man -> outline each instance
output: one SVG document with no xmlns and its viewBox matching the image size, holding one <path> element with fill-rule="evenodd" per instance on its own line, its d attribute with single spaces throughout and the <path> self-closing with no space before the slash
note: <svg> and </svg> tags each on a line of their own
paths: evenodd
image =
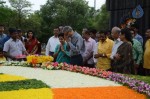
<svg viewBox="0 0 150 99">
<path fill-rule="evenodd" d="M 131 35 L 132 33 L 133 39 L 132 38 L 133 42 L 133 47 L 132 45 L 133 49 L 132 47 L 133 52 L 132 50 L 133 54 L 134 64 L 133 73 L 136 74 L 138 73 L 138 69 L 142 61 L 143 53 L 142 45 L 138 40 L 134 39 L 134 37 L 135 31 L 132 29 L 130 29 Z"/>
<path fill-rule="evenodd" d="M 107 37 L 107 32 L 105 32 L 101 31 L 98 38 L 100 39 L 97 45 L 97 52 L 93 52 L 97 54 L 94 55 L 94 58 L 98 59 L 97 60 L 96 68 L 105 70 L 109 70 L 111 68 L 110 65 L 111 65 L 110 62 L 110 57 L 112 50 L 112 49 L 114 42 Z"/>
<path fill-rule="evenodd" d="M 134 38 L 134 39 L 138 40 L 141 44 L 143 47 L 143 40 L 142 36 L 138 34 L 138 27 L 135 23 L 134 25 L 131 25 L 131 29 L 133 29 L 135 31 L 134 34 L 132 34 Z"/>
<path fill-rule="evenodd" d="M 145 34 L 147 39 L 145 46 L 144 59 L 144 67 L 146 75 L 150 75 L 150 59 L 149 61 L 150 55 L 150 29 L 147 29 Z"/>
<path fill-rule="evenodd" d="M 114 67 L 113 67 L 112 63 L 113 65 L 114 56 L 115 56 L 119 46 L 123 43 L 120 39 L 119 37 L 120 35 L 121 29 L 118 27 L 113 27 L 111 33 L 112 31 L 112 37 L 114 40 L 114 44 L 112 50 L 111 57 L 110 55 L 111 61 L 111 69 L 113 70 L 116 68 Z"/>
<path fill-rule="evenodd" d="M 85 51 L 85 48 L 84 41 L 80 34 L 74 31 L 73 31 L 72 27 L 68 26 L 65 26 L 63 29 L 63 33 L 65 34 L 65 38 L 69 48 L 70 49 L 71 61 L 70 63 L 73 65 L 76 65 L 83 66 L 83 59 L 81 54 Z"/>
<path fill-rule="evenodd" d="M 4 45 L 4 44 L 6 41 L 7 36 L 8 35 L 4 34 L 4 26 L 2 25 L 0 25 L 0 49 L 2 53 Z"/>
<path fill-rule="evenodd" d="M 28 54 L 22 42 L 18 39 L 17 38 L 18 35 L 16 29 L 10 28 L 9 31 L 11 38 L 4 44 L 3 53 L 4 51 L 4 56 L 9 60 L 17 60 L 17 56 L 23 55 L 25 53 L 27 56 Z"/>
<path fill-rule="evenodd" d="M 114 59 L 114 55 L 115 55 L 119 46 L 123 43 L 120 39 L 119 37 L 120 35 L 121 29 L 118 27 L 113 27 L 111 33 L 112 31 L 112 36 L 114 40 L 114 44 L 110 58 L 113 60 Z"/>
<path fill-rule="evenodd" d="M 23 37 L 22 30 L 18 29 L 17 31 L 18 35 L 18 39 L 22 41 L 24 44 L 24 41 L 25 37 Z"/>
<path fill-rule="evenodd" d="M 59 32 L 59 28 L 57 26 L 55 29 L 54 27 L 53 33 L 54 31 L 54 36 L 50 37 L 50 39 L 49 39 L 47 44 L 46 47 L 46 53 L 44 53 L 48 56 L 49 55 L 53 56 L 53 55 L 55 51 L 56 46 L 59 44 L 60 44 L 58 36 Z"/>
<path fill-rule="evenodd" d="M 84 66 L 87 66 L 91 68 L 94 68 L 94 65 L 93 54 L 96 43 L 96 41 L 90 37 L 90 32 L 87 30 L 83 30 L 82 33 L 82 35 L 84 39 L 85 47 L 85 52 L 81 55 L 83 56 L 83 60 Z"/>
<path fill-rule="evenodd" d="M 97 34 L 97 30 L 95 29 L 91 29 L 90 31 L 90 35 L 92 39 L 94 39 L 97 43 L 98 41 L 96 34 Z"/>
</svg>

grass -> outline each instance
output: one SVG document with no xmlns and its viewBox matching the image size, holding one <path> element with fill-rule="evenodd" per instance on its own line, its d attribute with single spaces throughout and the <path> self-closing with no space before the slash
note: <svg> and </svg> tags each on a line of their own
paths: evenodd
<svg viewBox="0 0 150 99">
<path fill-rule="evenodd" d="M 135 78 L 135 79 L 143 81 L 149 84 L 150 84 L 150 76 L 146 76 L 134 75 L 125 75 L 131 77 L 131 78 Z"/>
<path fill-rule="evenodd" d="M 146 76 L 134 75 L 125 75 L 135 79 L 143 81 L 149 84 L 150 84 L 150 76 Z M 145 99 L 150 99 L 150 97 L 146 96 L 148 97 Z"/>
<path fill-rule="evenodd" d="M 9 91 L 13 90 L 26 89 L 30 89 L 33 88 L 31 89 L 45 88 L 50 88 L 50 87 L 41 81 L 40 80 L 32 79 L 27 79 L 29 80 L 15 81 L 1 82 L 0 85 L 0 91 Z"/>
</svg>

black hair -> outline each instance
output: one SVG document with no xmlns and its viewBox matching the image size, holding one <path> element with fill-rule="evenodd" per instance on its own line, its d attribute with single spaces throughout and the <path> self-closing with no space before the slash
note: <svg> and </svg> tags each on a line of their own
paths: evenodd
<svg viewBox="0 0 150 99">
<path fill-rule="evenodd" d="M 64 33 L 61 33 L 57 36 L 59 37 L 63 37 L 64 39 Z"/>
<path fill-rule="evenodd" d="M 4 25 L 0 24 L 0 27 L 6 27 Z"/>
<path fill-rule="evenodd" d="M 135 34 L 135 30 L 132 28 L 129 29 L 129 30 L 134 32 Z"/>
<path fill-rule="evenodd" d="M 17 33 L 21 33 L 22 31 L 23 30 L 19 29 L 18 28 Z"/>
<path fill-rule="evenodd" d="M 35 38 L 34 33 L 32 30 L 28 30 L 27 33 L 27 39 L 29 36 L 28 37 L 29 32 L 32 32 L 33 34 L 32 39 L 34 39 Z"/>
<path fill-rule="evenodd" d="M 91 31 L 89 32 L 96 35 L 97 31 L 96 29 L 92 29 L 88 31 Z"/>
<path fill-rule="evenodd" d="M 131 27 L 138 29 L 139 29 L 139 26 L 136 24 L 132 24 Z"/>
<path fill-rule="evenodd" d="M 90 35 L 90 31 L 89 30 L 85 30 L 84 33 L 88 35 Z"/>
<path fill-rule="evenodd" d="M 133 44 L 132 36 L 130 30 L 127 28 L 123 29 L 121 29 L 121 34 L 125 35 L 125 38 Z"/>
<path fill-rule="evenodd" d="M 98 34 L 104 34 L 106 37 L 108 33 L 106 30 L 102 30 L 98 32 L 100 33 Z"/>
<path fill-rule="evenodd" d="M 9 33 L 11 34 L 15 32 L 16 32 L 18 31 L 14 28 L 9 28 Z"/>
</svg>

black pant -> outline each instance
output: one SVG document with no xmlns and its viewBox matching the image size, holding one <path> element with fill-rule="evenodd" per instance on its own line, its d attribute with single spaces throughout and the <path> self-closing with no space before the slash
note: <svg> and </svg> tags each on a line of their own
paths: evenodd
<svg viewBox="0 0 150 99">
<path fill-rule="evenodd" d="M 79 55 L 77 55 L 71 56 L 71 60 L 70 64 L 74 65 L 83 66 L 83 59 L 80 53 Z"/>
</svg>

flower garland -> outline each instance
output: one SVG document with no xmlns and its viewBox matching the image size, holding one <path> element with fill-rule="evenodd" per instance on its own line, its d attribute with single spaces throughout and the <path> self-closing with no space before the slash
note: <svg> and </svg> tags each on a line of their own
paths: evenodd
<svg viewBox="0 0 150 99">
<path fill-rule="evenodd" d="M 27 62 L 29 63 L 36 64 L 45 62 L 49 62 L 47 61 L 51 62 L 55 59 L 54 58 L 50 56 L 44 56 L 40 55 L 42 56 L 36 55 L 31 55 L 27 56 Z"/>
<path fill-rule="evenodd" d="M 50 63 L 48 64 L 44 63 L 40 66 L 45 69 L 51 70 L 55 69 L 54 70 L 62 69 L 60 70 L 66 70 L 68 71 L 82 73 L 87 75 L 96 76 L 102 78 L 103 78 L 114 81 L 129 87 L 134 90 L 138 91 L 139 93 L 143 93 L 148 95 L 149 97 L 150 95 L 150 86 L 149 84 L 144 82 L 145 81 L 136 80 L 138 79 L 131 78 L 122 74 L 112 72 L 98 69 L 95 68 L 83 67 L 75 65 L 73 66 L 74 65 L 70 65 L 66 63 L 62 63 L 58 64 L 57 62 L 55 63 Z"/>
<path fill-rule="evenodd" d="M 145 81 L 136 80 L 138 79 L 131 78 L 122 74 L 116 73 L 109 71 L 102 70 L 100 69 L 85 67 L 78 66 L 76 65 L 72 65 L 65 63 L 60 63 L 60 64 L 56 62 L 52 62 L 48 61 L 49 62 L 43 62 L 42 65 L 40 65 L 41 68 L 51 70 L 65 70 L 73 72 L 82 73 L 88 75 L 95 76 L 106 79 L 111 80 L 115 82 L 117 82 L 124 85 L 129 87 L 134 90 L 138 91 L 138 92 L 146 94 L 150 97 L 150 86 L 149 84 L 144 82 Z M 39 63 L 38 61 L 37 63 Z M 27 66 L 29 66 L 28 64 Z M 31 64 L 30 66 L 32 66 Z"/>
</svg>

